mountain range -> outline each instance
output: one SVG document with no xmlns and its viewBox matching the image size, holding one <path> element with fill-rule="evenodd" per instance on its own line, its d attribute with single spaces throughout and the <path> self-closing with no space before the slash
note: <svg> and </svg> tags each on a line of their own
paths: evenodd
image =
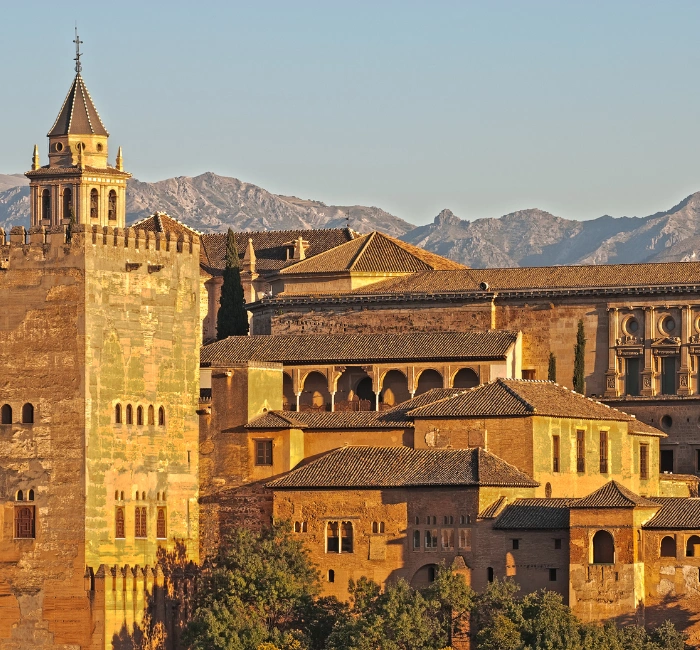
<svg viewBox="0 0 700 650">
<path fill-rule="evenodd" d="M 543 266 L 569 264 L 629 263 L 647 261 L 684 261 L 700 259 L 700 192 L 691 195 L 669 210 L 644 217 L 613 217 L 608 215 L 587 221 L 566 219 L 538 209 L 521 210 L 496 218 L 462 220 L 446 208 L 430 224 L 418 227 L 377 207 L 327 205 L 319 201 L 273 194 L 253 184 L 209 172 L 195 177 L 179 177 L 151 183 L 131 179 L 127 191 L 127 222 L 131 223 L 157 211 L 163 211 L 202 232 L 225 231 L 229 226 L 237 230 L 256 230 L 351 227 L 360 232 L 378 230 L 472 267 Z M 14 225 L 29 225 L 29 199 L 27 181 L 22 175 L 0 175 L 0 226 L 7 231 Z"/>
</svg>

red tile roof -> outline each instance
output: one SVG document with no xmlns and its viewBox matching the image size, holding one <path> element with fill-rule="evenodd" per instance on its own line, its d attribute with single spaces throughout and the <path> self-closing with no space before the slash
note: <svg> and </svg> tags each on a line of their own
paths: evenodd
<svg viewBox="0 0 700 650">
<path fill-rule="evenodd" d="M 380 428 L 401 429 L 413 426 L 412 422 L 393 422 L 382 417 L 384 413 L 373 411 L 349 411 L 345 412 L 305 411 L 271 411 L 250 421 L 245 427 L 249 429 L 286 429 L 290 428 L 307 429 L 368 429 Z"/>
<path fill-rule="evenodd" d="M 70 134 L 87 135 L 93 134 L 98 135 L 109 136 L 96 109 L 80 73 L 78 73 L 75 78 L 67 95 L 57 118 L 48 134 L 49 137 L 66 135 Z"/>
<path fill-rule="evenodd" d="M 658 504 L 651 500 L 640 496 L 636 494 L 618 482 L 613 480 L 608 482 L 602 487 L 583 498 L 579 499 L 572 503 L 571 507 L 579 509 L 588 508 L 592 509 L 603 508 L 619 508 L 652 507 L 659 508 Z"/>
</svg>

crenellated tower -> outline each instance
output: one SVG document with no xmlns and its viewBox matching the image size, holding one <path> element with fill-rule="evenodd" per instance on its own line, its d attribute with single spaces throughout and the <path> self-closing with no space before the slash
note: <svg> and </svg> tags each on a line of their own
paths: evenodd
<svg viewBox="0 0 700 650">
<path fill-rule="evenodd" d="M 81 43 L 76 33 L 75 77 L 56 119 L 48 134 L 49 142 L 48 165 L 41 166 L 38 148 L 35 144 L 31 171 L 25 173 L 30 181 L 31 225 L 49 227 L 68 224 L 74 215 L 75 223 L 124 228 L 125 222 L 126 183 L 132 175 L 123 171 L 122 153 L 119 147 L 115 167 L 108 164 L 108 134 L 82 77 L 79 47 Z"/>
</svg>

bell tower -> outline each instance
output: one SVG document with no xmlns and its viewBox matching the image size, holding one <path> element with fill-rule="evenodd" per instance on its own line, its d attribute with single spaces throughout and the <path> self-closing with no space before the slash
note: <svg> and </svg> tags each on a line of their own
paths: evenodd
<svg viewBox="0 0 700 650">
<path fill-rule="evenodd" d="M 96 109 L 82 77 L 80 41 L 76 28 L 75 77 L 57 117 L 48 134 L 49 142 L 48 165 L 41 166 L 38 148 L 35 144 L 31 170 L 25 174 L 30 179 L 31 227 L 42 226 L 48 228 L 69 223 L 73 218 L 75 223 L 125 228 L 126 183 L 131 174 L 124 172 L 121 148 L 119 148 L 115 166 L 108 164 L 108 133 Z"/>
</svg>

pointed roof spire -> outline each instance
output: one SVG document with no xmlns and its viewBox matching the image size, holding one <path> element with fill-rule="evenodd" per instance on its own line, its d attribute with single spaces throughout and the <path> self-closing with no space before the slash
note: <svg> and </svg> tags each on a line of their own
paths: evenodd
<svg viewBox="0 0 700 650">
<path fill-rule="evenodd" d="M 40 167 L 40 162 L 38 145 L 35 144 L 32 160 L 32 170 L 38 170 Z"/>
<path fill-rule="evenodd" d="M 122 148 L 123 147 L 119 146 L 118 151 L 116 158 L 116 169 L 119 171 L 123 171 L 123 163 Z"/>
<path fill-rule="evenodd" d="M 253 243 L 253 239 L 249 238 L 247 247 L 244 255 L 243 262 L 243 266 L 244 270 L 254 273 L 256 264 L 256 256 Z"/>
<path fill-rule="evenodd" d="M 104 126 L 87 89 L 81 75 L 82 66 L 80 60 L 80 46 L 82 42 L 78 36 L 76 26 L 76 37 L 74 41 L 76 48 L 75 67 L 76 75 L 57 118 L 48 134 L 49 137 L 72 134 L 87 135 L 93 134 L 107 136 L 109 135 Z"/>
</svg>

